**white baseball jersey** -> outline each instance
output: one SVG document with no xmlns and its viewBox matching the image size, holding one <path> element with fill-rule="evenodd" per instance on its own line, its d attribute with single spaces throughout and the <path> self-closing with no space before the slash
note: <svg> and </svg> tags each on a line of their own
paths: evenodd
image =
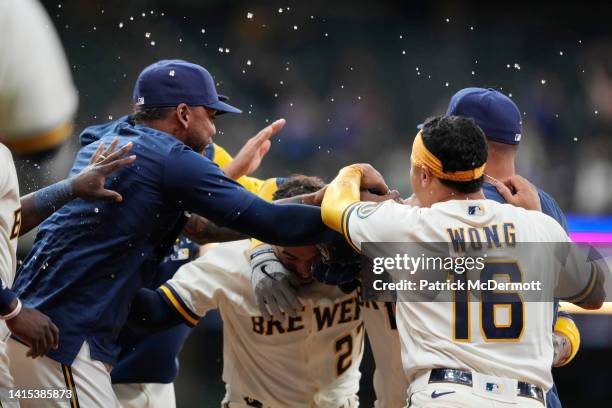
<svg viewBox="0 0 612 408">
<path fill-rule="evenodd" d="M 226 403 L 244 404 L 246 399 L 258 400 L 263 406 L 301 408 L 354 406 L 360 378 L 359 366 L 362 358 L 364 330 L 357 291 L 346 295 L 336 287 L 317 283 L 306 286 L 302 297 L 305 307 L 298 317 L 284 321 L 264 320 L 257 307 L 251 285 L 251 268 L 246 253 L 251 242 L 245 240 L 221 244 L 212 248 L 197 260 L 181 267 L 162 288 L 170 301 L 197 317 L 204 316 L 209 310 L 218 308 L 223 319 L 224 361 L 223 379 L 227 386 Z"/>
<path fill-rule="evenodd" d="M 397 304 L 397 321 L 402 349 L 402 361 L 409 383 L 421 373 L 435 367 L 462 369 L 536 384 L 548 390 L 552 384 L 551 367 L 553 356 L 552 336 L 553 302 L 520 302 L 523 313 L 514 320 L 506 308 L 493 308 L 491 313 L 480 318 L 482 303 L 474 299 L 467 303 L 467 310 L 462 307 L 455 308 L 455 302 L 401 302 Z M 504 246 L 504 228 L 512 227 L 516 242 L 566 242 L 570 239 L 555 220 L 543 214 L 488 200 L 452 200 L 435 204 L 429 208 L 419 208 L 388 201 L 375 207 L 372 203 L 357 204 L 349 213 L 345 221 L 347 238 L 360 250 L 362 242 L 452 242 L 448 230 L 473 229 L 475 235 L 485 236 L 484 228 L 498 231 L 500 246 Z M 517 260 L 524 281 L 555 279 L 556 271 L 545 270 L 554 264 L 553 254 L 543 253 L 541 257 L 527 256 L 507 248 L 509 254 Z M 563 271 L 579 291 L 588 286 L 591 275 L 571 271 Z M 493 335 L 497 328 L 510 328 L 515 335 L 502 338 Z"/>
<path fill-rule="evenodd" d="M 18 181 L 12 155 L 6 146 L 0 143 L 0 165 L 3 170 L 0 173 L 0 278 L 6 287 L 11 287 L 14 279 L 16 268 L 16 261 L 17 239 L 21 222 L 21 211 Z"/>
<path fill-rule="evenodd" d="M 66 58 L 53 24 L 40 4 L 35 0 L 0 0 L 0 141 L 8 143 L 17 143 L 25 149 L 24 143 L 46 143 L 36 139 L 42 137 L 52 138 L 57 136 L 47 133 L 70 121 L 77 107 L 77 95 Z M 49 146 L 61 140 L 49 140 Z"/>
<path fill-rule="evenodd" d="M 406 406 L 408 383 L 403 370 L 401 358 L 401 347 L 396 323 L 394 303 L 376 302 L 364 302 L 362 312 L 367 335 L 372 351 L 375 363 L 375 370 L 373 378 L 373 383 L 376 396 L 375 408 L 397 408 Z"/>
</svg>

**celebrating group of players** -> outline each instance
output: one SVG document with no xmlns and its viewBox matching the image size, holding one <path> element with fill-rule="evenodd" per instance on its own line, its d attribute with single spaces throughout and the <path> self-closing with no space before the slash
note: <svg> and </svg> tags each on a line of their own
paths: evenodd
<svg viewBox="0 0 612 408">
<path fill-rule="evenodd" d="M 249 140 L 234 158 L 213 142 L 216 115 L 241 112 L 216 91 L 212 75 L 201 66 L 181 60 L 161 60 L 143 69 L 134 86 L 133 113 L 109 123 L 87 127 L 80 135 L 81 146 L 68 179 L 19 199 L 16 174 L 9 150 L 2 145 L 0 252 L 2 287 L 0 294 L 1 333 L 0 350 L 1 406 L 175 407 L 173 382 L 178 373 L 177 356 L 190 330 L 210 309 L 219 309 L 223 320 L 225 396 L 222 407 L 356 407 L 365 334 L 370 340 L 376 365 L 374 381 L 378 407 L 560 406 L 550 368 L 568 363 L 578 351 L 579 334 L 569 315 L 558 315 L 554 302 L 521 302 L 504 324 L 466 303 L 461 317 L 455 302 L 367 302 L 361 297 L 358 254 L 364 242 L 444 242 L 458 239 L 453 231 L 469 232 L 461 240 L 470 240 L 473 231 L 495 225 L 511 225 L 516 242 L 568 242 L 564 216 L 554 200 L 514 173 L 514 159 L 521 137 L 521 116 L 512 100 L 492 89 L 468 88 L 455 94 L 445 115 L 426 120 L 413 140 L 410 174 L 413 196 L 405 200 L 389 189 L 380 173 L 366 163 L 344 167 L 329 185 L 313 176 L 291 176 L 261 180 L 250 177 L 270 148 L 270 137 L 282 129 L 285 120 L 278 120 Z M 572 290 L 561 297 L 586 308 L 598 308 L 603 300 L 603 268 L 596 262 L 573 263 L 574 267 L 543 271 L 533 259 L 517 257 L 525 280 L 551 275 L 569 282 Z M 55 120 L 21 133 L 4 124 L 0 129 L 21 151 L 56 143 L 66 136 L 66 114 L 58 115 Z M 11 125 L 28 122 L 8 94 L 25 95 L 31 87 L 0 89 L 0 118 Z M 31 252 L 16 273 L 16 238 L 40 224 Z M 75 104 L 73 85 L 42 75 L 68 97 L 48 102 L 73 113 Z M 66 69 L 61 51 L 47 63 Z M 67 390 L 59 397 L 41 390 Z M 39 390 L 39 398 L 18 392 Z M 29 12 L 38 13 L 36 4 L 28 1 Z"/>
</svg>

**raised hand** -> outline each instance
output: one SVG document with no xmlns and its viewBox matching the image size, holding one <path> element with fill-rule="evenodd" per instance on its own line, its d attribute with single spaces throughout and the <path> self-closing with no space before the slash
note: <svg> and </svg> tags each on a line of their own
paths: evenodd
<svg viewBox="0 0 612 408">
<path fill-rule="evenodd" d="M 242 176 L 251 174 L 259 167 L 263 159 L 271 147 L 271 143 L 269 139 L 283 128 L 286 122 L 284 119 L 279 119 L 263 129 L 256 135 L 248 140 L 235 157 L 232 162 L 223 169 L 225 174 L 234 180 Z"/>
<path fill-rule="evenodd" d="M 135 155 L 123 157 L 133 146 L 132 142 L 129 142 L 114 152 L 114 150 L 119 141 L 116 137 L 107 149 L 102 143 L 93 154 L 89 165 L 82 170 L 78 175 L 71 179 L 72 192 L 74 197 L 78 197 L 87 200 L 95 200 L 102 199 L 113 200 L 120 203 L 123 199 L 119 193 L 104 188 L 105 180 L 107 176 L 131 163 L 136 159 Z"/>
</svg>

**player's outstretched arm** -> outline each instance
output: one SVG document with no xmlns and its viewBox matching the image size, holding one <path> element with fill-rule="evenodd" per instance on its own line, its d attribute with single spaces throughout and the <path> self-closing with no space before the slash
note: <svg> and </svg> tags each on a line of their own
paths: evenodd
<svg viewBox="0 0 612 408">
<path fill-rule="evenodd" d="M 25 196 L 21 198 L 21 223 L 19 235 L 23 235 L 34 228 L 65 204 L 75 198 L 81 198 L 85 200 L 113 200 L 120 203 L 123 198 L 119 193 L 104 188 L 104 183 L 107 176 L 131 163 L 137 158 L 133 155 L 124 157 L 132 147 L 132 142 L 128 143 L 119 149 L 115 151 L 119 139 L 115 139 L 107 149 L 102 143 L 93 155 L 88 166 L 77 175 L 69 179 L 64 180 Z"/>
<path fill-rule="evenodd" d="M 381 174 L 369 164 L 354 164 L 340 170 L 336 178 L 328 185 L 321 202 L 321 214 L 324 224 L 338 232 L 342 233 L 342 217 L 348 207 L 360 201 L 360 193 L 361 189 L 369 190 L 375 193 L 382 195 L 388 194 L 390 191 Z"/>
<path fill-rule="evenodd" d="M 248 238 L 248 236 L 229 228 L 219 226 L 207 219 L 196 214 L 192 214 L 189 218 L 182 231 L 184 235 L 193 241 L 201 245 L 205 245 L 211 243 L 216 243 L 240 240 Z"/>
</svg>

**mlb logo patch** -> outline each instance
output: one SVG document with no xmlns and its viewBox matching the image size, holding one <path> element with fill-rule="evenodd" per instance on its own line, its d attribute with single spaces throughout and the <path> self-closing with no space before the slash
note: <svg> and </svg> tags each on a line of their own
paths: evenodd
<svg viewBox="0 0 612 408">
<path fill-rule="evenodd" d="M 491 382 L 487 382 L 485 386 L 486 391 L 494 394 L 498 394 L 498 395 L 503 393 L 503 384 L 499 384 Z"/>
<path fill-rule="evenodd" d="M 484 215 L 484 211 L 482 207 L 479 205 L 469 205 L 468 208 L 468 215 L 479 216 Z"/>
<path fill-rule="evenodd" d="M 521 139 L 522 135 L 520 134 L 515 134 L 514 142 L 515 140 L 515 142 L 519 142 Z"/>
</svg>

